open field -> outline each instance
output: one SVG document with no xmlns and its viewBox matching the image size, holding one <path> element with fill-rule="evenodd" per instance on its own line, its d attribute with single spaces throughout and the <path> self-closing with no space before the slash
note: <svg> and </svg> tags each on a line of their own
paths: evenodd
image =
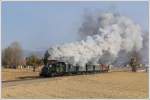
<svg viewBox="0 0 150 100">
<path fill-rule="evenodd" d="M 20 80 L 24 78 L 26 78 L 35 77 L 39 75 L 39 73 L 40 69 L 36 69 L 36 72 L 33 72 L 32 69 L 2 69 L 2 81 L 7 81 L 16 80 Z"/>
<path fill-rule="evenodd" d="M 88 75 L 67 76 L 62 77 L 48 78 L 31 80 L 19 82 L 12 85 L 6 85 L 6 83 L 2 83 L 2 98 L 148 98 L 148 73 L 143 72 L 143 73 L 122 72 L 121 72 L 111 72 L 107 73 L 104 73 Z M 32 76 L 37 76 L 39 72 L 34 72 L 36 73 L 29 75 Z M 7 80 L 9 79 L 3 78 L 4 77 L 4 72 L 2 72 L 2 79 Z M 7 74 L 5 73 L 6 76 L 10 77 L 8 73 Z M 30 72 L 29 71 L 28 76 Z M 13 73 L 16 74 L 18 73 Z"/>
</svg>

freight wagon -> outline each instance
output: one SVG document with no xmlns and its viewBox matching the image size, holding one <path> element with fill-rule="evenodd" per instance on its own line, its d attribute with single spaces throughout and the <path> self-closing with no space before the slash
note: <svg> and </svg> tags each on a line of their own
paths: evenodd
<svg viewBox="0 0 150 100">
<path fill-rule="evenodd" d="M 44 66 L 41 70 L 40 75 L 40 76 L 47 77 L 59 76 L 68 75 L 84 74 L 91 73 L 107 72 L 109 71 L 109 67 L 108 65 L 100 64 L 95 65 L 87 64 L 83 67 L 82 67 L 78 65 L 74 66 L 71 64 L 67 64 L 69 63 L 62 62 L 55 60 L 49 60 Z"/>
</svg>

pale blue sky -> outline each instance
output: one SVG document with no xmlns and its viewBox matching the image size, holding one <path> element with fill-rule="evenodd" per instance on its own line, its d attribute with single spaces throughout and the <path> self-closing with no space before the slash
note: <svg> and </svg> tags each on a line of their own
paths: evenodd
<svg viewBox="0 0 150 100">
<path fill-rule="evenodd" d="M 133 2 L 129 1 L 123 2 L 104 2 L 100 1 L 92 2 L 42 2 L 10 2 L 6 1 L 8 2 L 2 2 L 2 48 L 4 48 L 14 41 L 17 41 L 22 45 L 23 49 L 30 50 L 44 50 L 50 47 L 50 45 L 58 44 L 62 43 L 71 42 L 77 40 L 78 36 L 77 33 L 82 21 L 84 11 L 88 9 L 89 10 L 93 11 L 97 10 L 101 11 L 118 12 L 122 15 L 128 16 L 129 17 L 134 20 L 134 22 L 139 24 L 142 28 L 144 31 L 148 31 L 148 2 Z"/>
</svg>

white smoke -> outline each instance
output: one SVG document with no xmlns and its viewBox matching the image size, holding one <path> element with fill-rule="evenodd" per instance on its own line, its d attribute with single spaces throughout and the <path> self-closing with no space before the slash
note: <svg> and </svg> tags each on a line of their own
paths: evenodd
<svg viewBox="0 0 150 100">
<path fill-rule="evenodd" d="M 84 23 L 80 30 L 83 36 L 84 34 L 86 38 L 80 41 L 78 41 L 71 43 L 67 43 L 63 45 L 54 46 L 49 49 L 48 52 L 50 55 L 49 59 L 53 59 L 62 60 L 69 63 L 76 64 L 83 66 L 87 63 L 94 63 L 92 64 L 99 63 L 104 63 L 111 64 L 116 62 L 116 61 L 120 56 L 120 54 L 127 54 L 133 51 L 140 51 L 140 50 L 143 46 L 143 41 L 142 34 L 143 34 L 139 25 L 134 23 L 132 20 L 124 16 L 118 15 L 111 13 L 101 13 L 96 19 L 96 20 L 91 19 L 91 24 L 89 23 Z M 123 52 L 123 53 L 120 52 L 124 51 Z"/>
<path fill-rule="evenodd" d="M 141 50 L 139 51 L 139 55 L 141 58 L 141 63 L 145 64 L 149 64 L 149 33 L 147 32 L 146 31 L 144 35 L 143 33 L 143 46 Z"/>
</svg>

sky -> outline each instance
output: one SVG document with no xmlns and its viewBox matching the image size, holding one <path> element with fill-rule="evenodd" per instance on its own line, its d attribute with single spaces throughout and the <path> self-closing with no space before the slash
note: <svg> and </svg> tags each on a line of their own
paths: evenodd
<svg viewBox="0 0 150 100">
<path fill-rule="evenodd" d="M 81 2 L 75 1 L 77 2 L 61 1 L 57 2 L 47 1 L 36 2 L 30 1 L 26 2 L 12 1 L 14 2 L 8 1 L 4 1 L 6 2 L 2 2 L 2 24 L 1 22 L 2 28 L 1 41 L 2 45 L 2 49 L 8 47 L 11 43 L 15 41 L 19 42 L 24 50 L 32 50 L 36 51 L 45 50 L 49 48 L 49 47 L 53 45 L 71 42 L 78 40 L 79 36 L 78 34 L 78 30 L 80 27 L 83 21 L 83 15 L 86 10 L 93 11 L 99 11 L 99 12 L 103 11 L 116 12 L 120 14 L 120 15 L 124 15 L 132 19 L 133 21 L 141 26 L 142 30 L 148 32 L 148 14 L 148 2 L 144 1 L 138 1 L 140 2 L 135 1 L 131 2 L 132 1 L 118 2 L 106 2 L 98 1 L 84 2 L 86 1 Z"/>
</svg>

